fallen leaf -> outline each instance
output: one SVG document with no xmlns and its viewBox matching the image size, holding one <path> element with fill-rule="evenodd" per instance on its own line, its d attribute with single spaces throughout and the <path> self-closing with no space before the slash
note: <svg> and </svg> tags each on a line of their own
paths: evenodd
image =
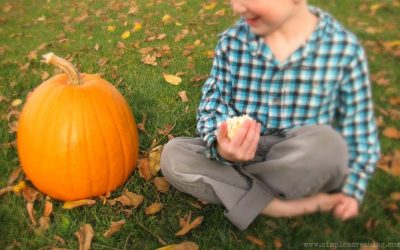
<svg viewBox="0 0 400 250">
<path fill-rule="evenodd" d="M 91 245 L 91 241 L 94 235 L 94 231 L 91 225 L 89 224 L 84 224 L 78 231 L 73 234 L 78 238 L 79 244 L 79 250 L 89 250 Z"/>
<path fill-rule="evenodd" d="M 110 228 L 102 235 L 106 238 L 109 238 L 115 233 L 121 230 L 122 226 L 127 222 L 125 220 L 121 220 L 116 222 L 112 221 L 111 224 Z"/>
<path fill-rule="evenodd" d="M 91 206 L 95 204 L 96 202 L 95 200 L 89 199 L 81 199 L 83 200 L 70 201 L 66 201 L 63 206 L 62 208 L 65 209 L 71 209 L 82 206 Z"/>
<path fill-rule="evenodd" d="M 165 72 L 163 75 L 166 82 L 167 82 L 173 85 L 179 85 L 182 81 L 182 79 L 178 76 L 173 75 L 169 74 L 165 74 Z"/>
<path fill-rule="evenodd" d="M 400 97 L 393 97 L 389 99 L 389 103 L 392 105 L 400 105 Z"/>
<path fill-rule="evenodd" d="M 121 196 L 114 199 L 109 200 L 108 203 L 111 205 L 115 205 L 117 201 L 118 202 L 120 203 L 124 206 L 132 206 L 135 208 L 137 208 L 143 202 L 144 198 L 143 196 L 129 191 L 128 190 L 124 190 L 124 192 Z"/>
<path fill-rule="evenodd" d="M 210 2 L 212 3 L 204 4 L 203 5 L 203 9 L 206 10 L 211 10 L 215 8 L 216 7 L 216 3 L 214 2 Z"/>
<path fill-rule="evenodd" d="M 139 22 L 135 22 L 134 26 L 132 30 L 132 32 L 136 32 L 141 30 L 142 28 L 142 24 Z"/>
<path fill-rule="evenodd" d="M 181 229 L 174 235 L 177 236 L 183 236 L 185 235 L 193 229 L 197 227 L 201 224 L 203 220 L 203 216 L 200 216 L 195 219 L 191 222 L 190 223 L 191 217 L 191 212 L 188 213 L 190 214 L 188 214 L 182 218 L 180 218 L 180 223 Z"/>
<path fill-rule="evenodd" d="M 27 202 L 26 209 L 27 207 L 28 214 L 31 220 L 33 225 L 36 225 L 37 223 L 35 218 L 34 203 L 35 202 Z"/>
<path fill-rule="evenodd" d="M 40 194 L 41 193 L 37 190 L 29 186 L 25 186 L 22 190 L 22 192 L 23 196 L 27 202 L 32 202 L 32 203 L 37 199 Z M 25 185 L 23 184 L 22 184 L 20 185 Z"/>
<path fill-rule="evenodd" d="M 142 61 L 145 65 L 146 64 L 154 66 L 158 66 L 157 65 L 156 59 L 157 60 L 155 56 L 147 55 L 145 56 L 147 57 L 142 58 L 141 62 Z"/>
<path fill-rule="evenodd" d="M 178 94 L 180 97 L 182 101 L 183 102 L 187 102 L 188 100 L 186 93 L 186 91 L 180 91 Z"/>
<path fill-rule="evenodd" d="M 19 183 L 13 186 L 13 189 L 14 193 L 19 193 L 23 190 L 25 189 L 26 185 L 25 181 L 21 180 L 20 182 L 19 180 Z"/>
<path fill-rule="evenodd" d="M 1 188 L 0 191 L 0 196 L 1 196 L 6 193 L 8 192 L 12 192 L 13 191 L 13 187 L 11 186 L 6 186 L 8 187 Z"/>
<path fill-rule="evenodd" d="M 263 249 L 264 248 L 266 248 L 266 246 L 264 242 L 265 241 L 263 241 L 252 235 L 246 235 L 246 239 L 249 240 L 249 241 Z"/>
<path fill-rule="evenodd" d="M 154 176 L 159 172 L 160 168 L 160 162 L 161 154 L 163 147 L 164 146 L 160 145 L 154 148 L 153 148 L 149 154 L 149 163 L 152 174 Z"/>
<path fill-rule="evenodd" d="M 130 31 L 128 30 L 126 31 L 121 34 L 121 38 L 124 39 L 126 39 L 130 37 Z"/>
<path fill-rule="evenodd" d="M 13 170 L 9 177 L 7 184 L 7 186 L 11 186 L 19 177 L 21 172 L 22 172 L 22 168 L 21 167 L 17 167 L 17 168 Z"/>
<path fill-rule="evenodd" d="M 107 31 L 114 32 L 116 28 L 117 27 L 113 25 L 109 25 L 108 27 L 107 25 Z"/>
<path fill-rule="evenodd" d="M 196 243 L 187 241 L 177 244 L 173 244 L 169 245 L 159 248 L 155 249 L 158 250 L 198 250 L 199 248 L 199 247 Z"/>
<path fill-rule="evenodd" d="M 274 241 L 274 244 L 275 248 L 279 249 L 282 248 L 282 243 L 280 239 L 278 238 L 277 237 Z"/>
<path fill-rule="evenodd" d="M 146 181 L 151 179 L 153 175 L 152 174 L 150 168 L 149 159 L 147 158 L 144 158 L 140 159 L 138 164 L 139 176 L 145 179 Z"/>
<path fill-rule="evenodd" d="M 66 243 L 64 239 L 58 235 L 56 235 L 52 238 L 55 240 L 59 243 L 63 245 L 67 244 Z"/>
<path fill-rule="evenodd" d="M 383 135 L 388 138 L 393 139 L 400 139 L 400 131 L 399 131 L 394 127 L 388 127 L 383 131 Z"/>
<path fill-rule="evenodd" d="M 145 214 L 148 215 L 152 215 L 159 212 L 162 208 L 164 206 L 160 203 L 154 203 L 149 206 L 145 208 Z"/>
<path fill-rule="evenodd" d="M 49 75 L 50 76 L 48 72 L 46 71 L 45 71 L 41 74 L 41 78 L 43 82 L 45 80 L 48 79 Z"/>
<path fill-rule="evenodd" d="M 388 173 L 394 176 L 400 176 L 400 150 L 396 150 L 393 154 L 394 155 L 385 155 L 381 157 L 377 164 L 378 168 L 383 170 Z"/>
<path fill-rule="evenodd" d="M 166 24 L 171 22 L 172 21 L 172 17 L 169 15 L 167 14 L 162 17 L 162 21 Z"/>
<path fill-rule="evenodd" d="M 400 201 L 400 192 L 394 192 L 390 194 L 390 199 L 395 202 L 396 202 Z"/>
<path fill-rule="evenodd" d="M 22 100 L 20 99 L 16 99 L 12 101 L 14 102 L 11 103 L 11 106 L 15 108 L 16 107 L 20 106 L 22 104 Z"/>
<path fill-rule="evenodd" d="M 154 184 L 156 188 L 157 191 L 160 192 L 165 193 L 169 191 L 170 184 L 168 182 L 165 177 L 155 177 L 154 180 Z"/>
</svg>

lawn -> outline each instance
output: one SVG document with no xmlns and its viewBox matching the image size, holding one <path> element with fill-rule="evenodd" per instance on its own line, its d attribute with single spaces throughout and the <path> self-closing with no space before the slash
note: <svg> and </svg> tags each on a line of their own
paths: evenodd
<svg viewBox="0 0 400 250">
<path fill-rule="evenodd" d="M 19 166 L 17 150 L 8 143 L 15 141 L 15 110 L 21 110 L 28 93 L 50 76 L 58 73 L 53 67 L 40 62 L 41 56 L 48 52 L 53 52 L 60 56 L 71 59 L 80 72 L 101 74 L 103 78 L 114 84 L 127 100 L 138 123 L 143 123 L 147 132 L 139 131 L 140 150 L 146 153 L 152 146 L 165 144 L 169 138 L 160 130 L 173 129 L 168 133 L 173 136 L 195 136 L 195 115 L 205 77 L 209 74 L 212 62 L 212 52 L 217 42 L 218 34 L 234 23 L 237 18 L 230 10 L 229 1 L 208 2 L 197 0 L 167 1 L 161 0 L 111 1 L 1 0 L 0 8 L 0 187 L 5 187 L 11 172 Z M 63 203 L 54 201 L 50 228 L 43 233 L 35 233 L 26 209 L 26 202 L 22 196 L 9 193 L 0 196 L 0 249 L 50 249 L 54 247 L 70 249 L 77 249 L 79 245 L 74 233 L 85 223 L 91 224 L 95 232 L 91 249 L 155 249 L 162 246 L 158 238 L 168 244 L 191 241 L 199 245 L 200 249 L 260 249 L 245 237 L 251 235 L 264 242 L 267 248 L 296 249 L 308 248 L 303 243 L 333 243 L 342 244 L 341 249 L 359 249 L 360 246 L 349 247 L 346 243 L 400 243 L 400 215 L 398 208 L 399 202 L 389 201 L 390 194 L 400 191 L 399 178 L 378 169 L 371 180 L 360 217 L 343 223 L 326 214 L 317 214 L 299 218 L 285 219 L 258 218 L 246 231 L 238 231 L 223 215 L 223 208 L 214 205 L 192 206 L 197 200 L 172 188 L 166 193 L 157 193 L 150 181 L 144 181 L 136 170 L 125 185 L 112 194 L 112 198 L 119 196 L 126 189 L 145 196 L 144 203 L 130 214 L 126 214 L 120 206 L 103 205 L 98 198 L 95 205 L 66 210 L 62 208 Z M 380 120 L 382 152 L 387 156 L 400 148 L 398 139 L 390 139 L 381 134 L 386 127 L 400 128 L 398 95 L 400 88 L 400 38 L 399 1 L 357 0 L 345 0 L 319 1 L 309 1 L 330 12 L 361 39 L 368 54 L 373 87 L 376 115 Z M 179 229 L 179 219 L 191 211 L 192 217 L 205 216 L 202 224 L 185 236 L 178 237 L 174 235 Z M 113 221 L 125 219 L 126 223 L 121 230 L 108 239 L 102 236 Z M 147 64 L 142 60 L 146 55 L 141 49 L 151 47 L 161 55 L 155 59 L 156 65 Z M 160 213 L 150 216 L 144 214 L 144 208 L 159 199 L 164 206 Z M 178 75 L 184 80 L 175 87 L 164 80 L 163 73 Z M 42 214 L 45 201 L 44 196 L 34 203 L 37 216 Z M 185 90 L 189 101 L 183 102 L 177 94 Z M 55 240 L 55 236 L 61 237 L 65 243 Z"/>
</svg>

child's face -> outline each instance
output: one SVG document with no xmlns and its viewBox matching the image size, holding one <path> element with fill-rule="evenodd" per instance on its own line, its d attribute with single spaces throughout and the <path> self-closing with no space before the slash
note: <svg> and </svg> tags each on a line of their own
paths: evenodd
<svg viewBox="0 0 400 250">
<path fill-rule="evenodd" d="M 234 12 L 240 15 L 249 25 L 251 29 L 255 34 L 263 36 L 267 35 L 281 26 L 287 20 L 291 17 L 296 14 L 296 10 L 298 10 L 298 4 L 302 0 L 231 0 L 231 6 Z"/>
</svg>

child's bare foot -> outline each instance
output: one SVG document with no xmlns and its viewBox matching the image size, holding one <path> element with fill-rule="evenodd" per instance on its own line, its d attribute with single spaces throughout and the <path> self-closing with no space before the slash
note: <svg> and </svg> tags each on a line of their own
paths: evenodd
<svg viewBox="0 0 400 250">
<path fill-rule="evenodd" d="M 339 202 L 340 194 L 333 194 L 319 193 L 315 195 L 294 200 L 284 200 L 274 199 L 262 210 L 261 214 L 273 217 L 290 217 L 297 216 L 319 212 L 328 212 L 332 210 Z"/>
</svg>

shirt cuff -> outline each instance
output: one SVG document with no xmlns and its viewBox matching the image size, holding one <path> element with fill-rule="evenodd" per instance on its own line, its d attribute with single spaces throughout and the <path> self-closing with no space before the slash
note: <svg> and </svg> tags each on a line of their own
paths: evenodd
<svg viewBox="0 0 400 250">
<path fill-rule="evenodd" d="M 367 175 L 364 173 L 360 173 L 350 172 L 342 189 L 342 192 L 346 195 L 355 198 L 359 203 L 360 205 L 363 200 L 366 192 L 366 190 L 368 179 Z"/>
<path fill-rule="evenodd" d="M 210 160 L 215 160 L 225 165 L 231 166 L 235 164 L 234 163 L 226 160 L 221 156 L 218 153 L 216 143 L 217 145 L 217 141 L 215 140 L 213 141 L 212 141 L 210 146 L 209 147 L 208 152 L 209 150 L 208 158 L 212 159 Z"/>
</svg>

